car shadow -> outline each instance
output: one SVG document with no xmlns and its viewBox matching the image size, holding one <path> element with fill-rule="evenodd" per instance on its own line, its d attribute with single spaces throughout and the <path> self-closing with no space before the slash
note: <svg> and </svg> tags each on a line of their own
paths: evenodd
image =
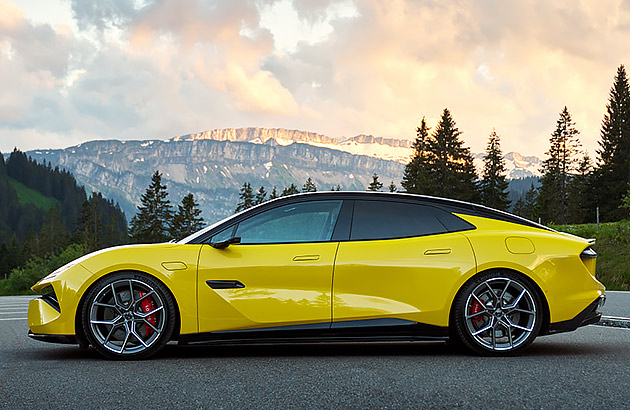
<svg viewBox="0 0 630 410">
<path fill-rule="evenodd" d="M 149 360 L 176 360 L 230 358 L 300 357 L 453 357 L 481 358 L 458 346 L 453 346 L 443 342 L 374 342 L 370 343 L 315 343 L 293 344 L 236 344 L 214 345 L 178 345 L 171 342 Z M 523 353 L 515 357 L 569 357 L 613 355 L 622 353 L 618 347 L 610 346 L 548 342 L 543 340 L 534 343 Z M 76 346 L 52 346 L 45 349 L 29 349 L 28 355 L 22 351 L 23 358 L 30 361 L 51 361 L 55 360 L 74 361 L 104 360 L 93 348 L 80 349 Z M 482 358 L 492 360 L 506 358 Z"/>
</svg>

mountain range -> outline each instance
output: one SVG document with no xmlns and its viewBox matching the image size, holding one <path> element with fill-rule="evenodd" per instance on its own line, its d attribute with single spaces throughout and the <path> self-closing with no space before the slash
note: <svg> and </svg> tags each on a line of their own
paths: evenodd
<svg viewBox="0 0 630 410">
<path fill-rule="evenodd" d="M 176 204 L 189 192 L 193 192 L 208 223 L 232 214 L 237 203 L 239 190 L 244 182 L 250 182 L 254 189 L 264 186 L 268 193 L 275 186 L 279 191 L 293 183 L 301 188 L 307 178 L 311 177 L 320 191 L 339 185 L 346 190 L 365 190 L 375 172 L 379 175 L 379 180 L 386 186 L 393 182 L 399 186 L 405 164 L 413 153 L 412 141 L 363 135 L 342 139 L 336 139 L 320 134 L 296 130 L 256 128 L 229 128 L 184 135 L 165 140 L 127 141 L 109 140 L 91 141 L 63 149 L 30 151 L 26 153 L 38 161 L 47 161 L 71 171 L 79 182 L 89 190 L 97 190 L 120 204 L 129 219 L 134 215 L 141 195 L 149 184 L 152 173 L 157 169 L 163 174 L 163 180 L 167 184 L 171 202 Z M 511 152 L 505 155 L 508 178 L 520 178 L 539 175 L 540 159 Z M 483 154 L 474 154 L 476 166 L 481 169 Z"/>
</svg>

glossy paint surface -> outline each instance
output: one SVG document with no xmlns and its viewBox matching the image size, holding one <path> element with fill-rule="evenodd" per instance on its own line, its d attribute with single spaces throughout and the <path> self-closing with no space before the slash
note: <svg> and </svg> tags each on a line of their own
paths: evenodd
<svg viewBox="0 0 630 410">
<path fill-rule="evenodd" d="M 304 244 L 233 245 L 223 250 L 215 249 L 208 245 L 203 245 L 199 262 L 198 287 L 199 309 L 199 332 L 224 330 L 330 322 L 331 314 L 331 291 L 333 266 L 338 243 L 326 243 Z M 231 289 L 212 289 L 206 284 L 206 280 L 238 280 L 246 287 Z"/>
<path fill-rule="evenodd" d="M 75 319 L 81 299 L 88 289 L 100 278 L 111 273 L 123 271 L 137 271 L 151 275 L 163 282 L 171 292 L 179 309 L 182 334 L 198 332 L 196 291 L 197 263 L 201 245 L 159 244 L 152 245 L 133 245 L 113 248 L 99 251 L 81 258 L 78 263 L 51 280 L 44 279 L 33 286 L 33 290 L 38 291 L 49 285 L 53 286 L 60 305 L 61 315 L 51 322 L 44 316 L 29 312 L 28 326 L 35 333 L 68 335 L 75 334 Z M 181 269 L 169 270 L 174 266 Z"/>
<path fill-rule="evenodd" d="M 412 238 L 385 240 L 346 242 L 340 244 L 335 267 L 334 283 L 333 316 L 335 321 L 380 318 L 398 318 L 439 326 L 447 326 L 450 305 L 456 290 L 455 285 L 461 282 L 475 273 L 475 260 L 471 245 L 461 232 Z"/>
<path fill-rule="evenodd" d="M 240 244 L 221 249 L 199 244 L 162 244 L 125 246 L 101 251 L 79 259 L 76 264 L 54 278 L 42 280 L 32 288 L 37 291 L 52 285 L 59 302 L 61 314 L 40 299 L 31 302 L 28 319 L 29 328 L 36 334 L 75 335 L 75 322 L 82 299 L 88 289 L 99 279 L 114 272 L 135 271 L 150 275 L 161 281 L 171 292 L 179 312 L 180 334 L 287 326 L 335 323 L 354 320 L 384 319 L 405 320 L 438 326 L 448 326 L 450 310 L 457 293 L 466 281 L 478 273 L 494 269 L 509 269 L 526 276 L 539 288 L 549 308 L 552 323 L 571 319 L 604 292 L 604 286 L 594 278 L 595 259 L 582 259 L 579 254 L 590 245 L 585 239 L 513 223 L 462 214 L 460 217 L 477 228 L 465 231 L 398 239 L 286 244 Z M 211 288 L 206 281 L 239 281 L 245 287 Z"/>
</svg>

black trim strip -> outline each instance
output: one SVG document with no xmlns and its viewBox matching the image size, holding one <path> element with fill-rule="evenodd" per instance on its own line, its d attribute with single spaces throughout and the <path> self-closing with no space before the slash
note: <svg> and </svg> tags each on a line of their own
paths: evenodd
<svg viewBox="0 0 630 410">
<path fill-rule="evenodd" d="M 185 335 L 180 335 L 178 342 L 179 345 L 220 344 L 276 344 L 285 343 L 289 344 L 294 343 L 330 343 L 353 342 L 388 342 L 411 341 L 444 341 L 448 340 L 449 336 L 413 335 L 398 335 L 376 336 L 355 335 L 351 336 L 327 336 L 305 337 L 295 335 L 291 337 L 276 337 L 252 339 L 253 338 L 239 338 L 221 339 L 212 336 L 212 333 L 201 333 L 203 334 Z"/>
<path fill-rule="evenodd" d="M 182 344 L 195 344 L 229 342 L 257 343 L 274 341 L 279 342 L 307 342 L 373 340 L 385 341 L 390 340 L 444 340 L 448 338 L 448 327 L 434 326 L 401 319 L 384 318 L 380 319 L 354 320 L 334 322 L 323 322 L 310 324 L 234 330 L 209 332 L 197 334 L 180 335 L 179 340 Z"/>
<path fill-rule="evenodd" d="M 210 288 L 215 289 L 228 289 L 245 288 L 245 285 L 241 282 L 237 280 L 207 280 L 206 283 Z"/>
<path fill-rule="evenodd" d="M 54 335 L 34 334 L 30 329 L 27 335 L 31 338 L 36 340 L 41 341 L 52 343 L 67 344 L 78 344 L 78 342 L 75 335 Z"/>
</svg>

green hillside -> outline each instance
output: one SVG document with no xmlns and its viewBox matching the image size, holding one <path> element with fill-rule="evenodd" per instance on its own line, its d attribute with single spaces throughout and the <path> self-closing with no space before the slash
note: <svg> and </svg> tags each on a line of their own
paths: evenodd
<svg viewBox="0 0 630 410">
<path fill-rule="evenodd" d="M 16 191 L 18 197 L 18 201 L 20 205 L 32 204 L 41 209 L 46 211 L 52 207 L 60 208 L 60 204 L 57 199 L 45 196 L 39 192 L 26 186 L 12 178 L 8 177 L 9 181 Z"/>
<path fill-rule="evenodd" d="M 597 240 L 594 248 L 598 254 L 596 269 L 596 273 L 598 280 L 604 284 L 608 290 L 630 290 L 630 221 L 626 220 L 619 222 L 600 224 L 600 230 L 597 232 L 597 224 L 591 224 L 552 226 L 553 229 L 565 232 L 586 238 L 594 238 Z"/>
</svg>

